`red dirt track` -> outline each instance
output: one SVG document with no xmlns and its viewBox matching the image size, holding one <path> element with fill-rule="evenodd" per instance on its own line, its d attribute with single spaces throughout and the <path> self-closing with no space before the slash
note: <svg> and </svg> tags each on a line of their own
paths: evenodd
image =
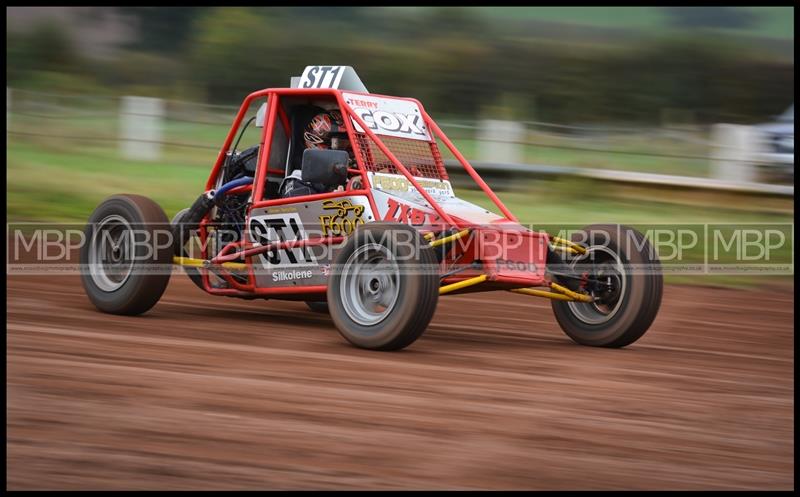
<svg viewBox="0 0 800 497">
<path fill-rule="evenodd" d="M 160 304 L 142 317 L 121 317 L 98 313 L 86 298 L 77 277 L 7 276 L 7 489 L 794 489 L 793 287 L 775 286 L 771 293 L 668 285 L 658 318 L 643 339 L 621 351 L 574 345 L 559 329 L 546 300 L 504 292 L 443 297 L 426 335 L 402 352 L 373 352 L 354 348 L 338 335 L 328 316 L 311 313 L 302 302 L 249 301 L 209 296 L 196 289 L 186 277 L 176 272 Z"/>
</svg>

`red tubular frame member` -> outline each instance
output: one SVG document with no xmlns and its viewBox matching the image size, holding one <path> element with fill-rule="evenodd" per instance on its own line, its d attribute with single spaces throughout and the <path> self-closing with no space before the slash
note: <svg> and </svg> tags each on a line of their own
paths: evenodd
<svg viewBox="0 0 800 497">
<path fill-rule="evenodd" d="M 505 206 L 502 202 L 486 183 L 482 179 L 467 160 L 456 148 L 434 121 L 430 117 L 424 109 L 419 101 L 412 99 L 416 102 L 421 111 L 423 118 L 435 135 L 442 140 L 442 141 L 461 164 L 470 176 L 479 186 L 482 190 L 494 203 L 500 210 L 506 218 L 517 223 L 518 220 Z"/>
<path fill-rule="evenodd" d="M 262 137 L 259 160 L 257 165 L 257 169 L 253 199 L 254 203 L 260 200 L 262 197 L 267 174 L 269 156 L 270 156 L 276 111 L 278 106 L 278 99 L 271 92 L 268 96 L 268 102 L 266 116 L 266 122 Z"/>
<path fill-rule="evenodd" d="M 293 240 L 281 242 L 276 242 L 260 246 L 247 249 L 230 254 L 224 254 L 222 253 L 210 261 L 214 264 L 220 264 L 225 262 L 229 262 L 244 256 L 246 258 L 274 249 L 289 249 L 294 248 L 320 245 L 324 243 L 341 243 L 344 239 L 343 235 L 336 237 L 318 237 L 301 240 Z"/>
<path fill-rule="evenodd" d="M 233 121 L 232 126 L 220 151 L 207 181 L 206 186 L 207 191 L 213 189 L 218 176 L 219 170 L 224 162 L 225 156 L 234 139 L 240 125 L 249 108 L 251 101 L 260 97 L 267 97 L 271 90 L 261 90 L 250 94 L 246 97 Z"/>
<path fill-rule="evenodd" d="M 218 154 L 217 159 L 206 183 L 206 191 L 212 190 L 215 186 L 225 157 L 246 114 L 253 100 L 262 97 L 267 97 L 267 104 L 270 111 L 265 118 L 268 122 L 262 134 L 261 145 L 262 150 L 267 136 L 271 137 L 274 108 L 276 104 L 275 99 L 269 98 L 271 92 L 267 89 L 251 93 L 245 98 L 236 115 L 222 148 Z M 208 293 L 227 295 L 247 295 L 246 292 L 255 290 L 255 281 L 250 269 L 248 277 L 249 284 L 245 286 L 237 284 L 234 285 L 242 290 L 230 289 L 219 289 L 211 287 L 207 269 L 200 269 L 201 276 L 204 288 Z M 207 232 L 205 228 L 209 218 L 210 212 L 201 222 L 200 234 L 203 259 L 208 259 L 207 248 Z M 266 134 L 268 126 L 270 134 Z"/>
</svg>

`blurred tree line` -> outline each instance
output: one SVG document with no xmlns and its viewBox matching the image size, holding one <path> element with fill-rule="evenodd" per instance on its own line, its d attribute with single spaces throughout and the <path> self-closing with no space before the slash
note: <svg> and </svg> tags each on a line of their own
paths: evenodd
<svg viewBox="0 0 800 497">
<path fill-rule="evenodd" d="M 252 8 L 119 7 L 121 13 L 139 26 L 139 36 L 109 60 L 88 59 L 80 53 L 65 26 L 43 23 L 28 31 L 7 30 L 7 85 L 66 91 L 139 94 L 237 104 L 252 90 L 275 86 L 288 86 L 290 76 L 298 75 L 307 64 L 353 65 L 371 92 L 418 97 L 434 116 L 468 118 L 486 115 L 553 122 L 627 122 L 658 123 L 668 115 L 698 123 L 759 121 L 784 110 L 794 100 L 794 61 L 775 56 L 734 37 L 699 31 L 677 31 L 638 37 L 621 44 L 600 44 L 587 40 L 541 39 L 534 33 L 515 30 L 463 8 L 438 8 L 404 12 L 354 7 Z"/>
</svg>

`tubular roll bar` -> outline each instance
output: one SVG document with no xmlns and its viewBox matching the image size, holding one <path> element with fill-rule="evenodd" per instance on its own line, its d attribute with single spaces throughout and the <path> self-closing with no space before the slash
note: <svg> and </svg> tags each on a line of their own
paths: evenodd
<svg viewBox="0 0 800 497">
<path fill-rule="evenodd" d="M 344 122 L 349 136 L 356 136 L 353 120 L 362 128 L 364 133 L 391 162 L 413 186 L 444 223 L 462 229 L 468 227 L 465 223 L 450 216 L 417 181 L 405 166 L 344 100 L 341 89 L 308 89 L 292 88 L 288 89 L 264 89 L 249 94 L 242 102 L 206 183 L 206 191 L 213 189 L 228 151 L 243 120 L 253 100 L 265 97 L 267 101 L 266 123 L 261 135 L 260 148 L 256 175 L 253 186 L 238 187 L 231 192 L 242 193 L 252 189 L 252 202 L 248 210 L 248 216 L 253 209 L 303 201 L 311 201 L 346 196 L 361 195 L 366 196 L 376 218 L 379 212 L 369 188 L 368 172 L 362 154 L 355 154 L 357 168 L 349 171 L 360 173 L 363 186 L 360 190 L 327 193 L 284 199 L 263 200 L 265 182 L 268 173 L 278 171 L 268 170 L 268 165 L 276 119 L 280 119 L 286 133 L 291 137 L 288 118 L 279 103 L 281 96 L 325 96 L 334 98 L 343 114 Z M 423 119 L 432 133 L 431 143 L 435 144 L 437 138 L 441 140 L 483 192 L 488 196 L 508 220 L 518 222 L 517 218 L 510 212 L 424 109 L 417 99 L 358 92 L 368 96 L 401 99 L 413 102 L 419 107 Z M 316 244 L 335 240 L 331 238 L 286 242 L 247 249 L 248 243 L 235 242 L 226 246 L 210 263 L 217 264 L 241 257 L 248 257 L 280 246 L 281 248 Z M 250 263 L 248 273 L 249 285 L 241 285 L 226 277 L 237 289 L 211 289 L 207 269 L 201 268 L 204 286 L 209 293 L 237 295 L 243 290 L 260 294 L 279 293 L 280 289 L 263 289 L 255 288 L 254 274 Z M 200 235 L 203 240 L 208 236 L 206 228 L 208 213 L 200 225 Z M 202 258 L 208 259 L 204 242 Z M 229 249 L 240 249 L 229 254 Z"/>
<path fill-rule="evenodd" d="M 518 222 L 518 220 L 505 206 L 502 202 L 483 180 L 467 160 L 456 148 L 434 121 L 430 117 L 419 102 L 417 101 L 422 114 L 429 128 L 433 130 L 435 135 L 442 141 L 461 164 L 470 176 L 478 185 L 482 190 L 496 205 L 507 219 L 511 221 Z"/>
</svg>

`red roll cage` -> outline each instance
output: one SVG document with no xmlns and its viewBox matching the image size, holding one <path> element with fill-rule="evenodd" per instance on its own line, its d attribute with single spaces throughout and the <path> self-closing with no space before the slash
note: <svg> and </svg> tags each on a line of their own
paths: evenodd
<svg viewBox="0 0 800 497">
<path fill-rule="evenodd" d="M 247 218 L 253 209 L 351 196 L 366 196 L 373 212 L 378 213 L 367 172 L 378 172 L 378 162 L 384 167 L 388 162 L 410 183 L 436 213 L 447 228 L 469 228 L 469 223 L 449 215 L 435 199 L 422 187 L 398 155 L 417 158 L 426 153 L 418 148 L 428 146 L 429 159 L 421 163 L 422 175 L 442 179 L 448 178 L 436 139 L 441 141 L 485 194 L 492 200 L 508 222 L 517 222 L 516 218 L 505 206 L 427 113 L 421 103 L 416 99 L 350 91 L 346 93 L 374 97 L 410 101 L 418 106 L 424 123 L 431 134 L 429 141 L 423 141 L 381 136 L 373 131 L 345 100 L 341 89 L 272 88 L 253 92 L 245 98 L 235 118 L 206 183 L 206 190 L 210 191 L 215 187 L 220 171 L 236 134 L 253 100 L 267 98 L 265 122 L 261 136 L 258 160 L 253 184 L 229 190 L 229 195 L 253 190 L 252 201 L 247 212 Z M 291 138 L 289 119 L 280 104 L 281 99 L 289 97 L 332 97 L 338 105 L 343 117 L 349 138 L 354 150 L 357 169 L 348 169 L 353 176 L 360 175 L 362 188 L 286 198 L 267 199 L 263 197 L 268 174 L 285 174 L 284 170 L 269 169 L 268 164 L 277 118 Z M 255 247 L 244 237 L 241 241 L 229 243 L 210 262 L 217 265 L 244 257 L 248 275 L 248 284 L 237 282 L 224 268 L 221 274 L 231 288 L 215 288 L 210 285 L 207 271 L 202 271 L 205 290 L 213 294 L 244 296 L 258 294 L 289 296 L 293 294 L 324 293 L 326 286 L 299 286 L 291 288 L 257 288 L 250 256 L 264 251 L 298 245 L 310 246 L 325 243 L 338 243 L 343 237 L 320 237 Z M 201 222 L 199 231 L 203 259 L 208 259 L 207 246 L 209 214 Z M 390 141 L 396 145 L 394 152 L 384 141 Z M 363 132 L 355 129 L 352 122 L 356 122 Z"/>
</svg>

